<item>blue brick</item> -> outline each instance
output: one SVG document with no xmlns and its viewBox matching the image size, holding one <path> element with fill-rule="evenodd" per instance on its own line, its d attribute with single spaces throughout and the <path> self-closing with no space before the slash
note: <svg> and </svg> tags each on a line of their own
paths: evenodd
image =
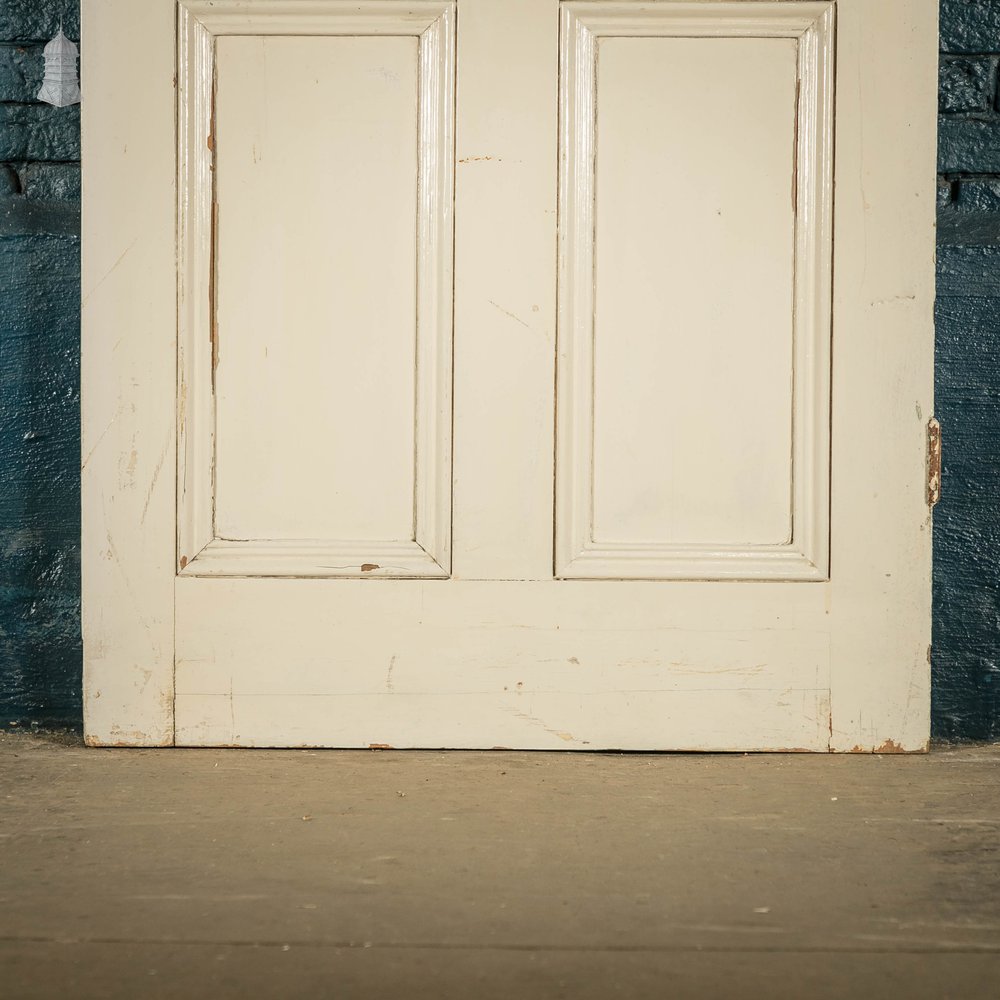
<svg viewBox="0 0 1000 1000">
<path fill-rule="evenodd" d="M 80 120 L 79 105 L 62 108 L 58 108 L 45 104 L 0 104 L 0 161 L 48 160 L 53 161 L 78 161 L 80 156 Z"/>
<path fill-rule="evenodd" d="M 991 212 L 1000 212 L 1000 177 L 988 177 L 965 178 L 956 183 L 957 193 L 955 201 L 956 208 L 960 211 Z"/>
<path fill-rule="evenodd" d="M 28 163 L 21 171 L 21 188 L 25 197 L 34 200 L 43 200 L 62 201 L 79 204 L 81 195 L 81 172 L 79 163 Z"/>
<path fill-rule="evenodd" d="M 20 191 L 20 183 L 18 175 L 15 169 L 9 165 L 0 165 L 0 202 L 6 201 L 11 196 L 17 195 Z"/>
<path fill-rule="evenodd" d="M 993 57 L 962 57 L 942 58 L 939 71 L 939 110 L 944 113 L 985 111 L 994 106 L 997 72 L 997 63 Z"/>
<path fill-rule="evenodd" d="M 943 173 L 960 173 L 964 172 L 981 174 L 1000 173 L 1000 120 L 981 118 L 956 118 L 945 116 L 938 118 L 938 170 Z"/>
<path fill-rule="evenodd" d="M 9 102 L 25 102 L 34 100 L 39 90 L 44 72 L 43 44 L 5 44 L 0 44 L 0 101 Z"/>
<path fill-rule="evenodd" d="M 937 298 L 1000 298 L 1000 246 L 995 245 L 966 245 L 954 246 L 942 245 L 938 247 L 937 264 Z M 1000 234 L 1000 221 L 994 216 L 989 216 L 993 224 L 992 236 L 996 239 Z"/>
<path fill-rule="evenodd" d="M 995 0 L 941 0 L 940 9 L 941 47 L 943 51 L 953 53 L 977 53 L 1000 52 L 1000 4 Z"/>
<path fill-rule="evenodd" d="M 79 40 L 79 5 L 72 0 L 3 0 L 0 4 L 0 39 L 8 41 L 41 40 L 49 39 L 59 30 L 60 22 L 66 35 L 74 40 Z"/>
</svg>

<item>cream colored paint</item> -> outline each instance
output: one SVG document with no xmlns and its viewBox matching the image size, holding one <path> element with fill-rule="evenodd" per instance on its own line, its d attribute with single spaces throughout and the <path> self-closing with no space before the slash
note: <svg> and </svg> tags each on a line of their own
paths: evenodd
<svg viewBox="0 0 1000 1000">
<path fill-rule="evenodd" d="M 843 1 L 830 3 L 659 3 L 466 0 L 450 3 L 190 0 L 180 6 L 176 136 L 173 92 L 140 73 L 126 94 L 117 84 L 131 57 L 121 41 L 142 32 L 153 63 L 175 60 L 172 3 L 84 0 L 84 30 L 101 39 L 86 78 L 85 139 L 108 150 L 100 172 L 85 166 L 84 450 L 86 726 L 90 743 L 684 749 L 922 750 L 928 734 L 930 516 L 925 503 L 924 424 L 931 411 L 935 8 L 930 0 Z M 335 159 L 345 139 L 377 165 L 347 164 L 357 197 L 338 211 L 359 231 L 405 191 L 419 191 L 409 214 L 385 210 L 389 246 L 415 245 L 414 285 L 363 267 L 337 305 L 314 294 L 316 230 L 265 206 L 259 214 L 296 301 L 284 311 L 258 280 L 265 262 L 245 217 L 264 192 L 252 152 L 269 100 L 282 93 L 297 158 Z M 745 169 L 738 173 L 669 93 L 685 83 L 658 53 L 683 63 L 699 45 L 757 117 Z M 398 441 L 399 411 L 359 400 L 375 352 L 393 349 L 378 377 L 412 401 L 413 460 L 395 456 L 339 503 L 318 500 L 348 489 L 339 465 L 361 442 Z M 696 198 L 679 210 L 689 232 L 653 237 L 671 206 L 654 186 L 657 163 L 680 177 L 707 148 L 718 205 L 734 224 L 720 239 Z M 647 287 L 623 261 L 632 218 L 635 246 L 703 293 Z M 614 165 L 592 176 L 594 54 L 602 45 L 610 72 L 597 91 Z M 257 100 L 229 89 L 268 46 L 289 64 Z M 405 75 L 414 49 L 421 68 L 406 108 L 385 77 L 360 85 L 372 66 Z M 250 436 L 260 437 L 259 459 L 286 467 L 285 481 L 253 495 Z M 654 91 L 690 145 L 673 159 L 647 96 Z M 687 439 L 669 452 L 661 398 L 676 400 Z M 292 432 L 334 444 L 312 464 L 281 441 Z M 380 164 L 380 151 L 404 133 L 415 139 L 417 155 Z M 284 340 L 273 363 L 267 326 L 293 329 L 312 366 Z M 772 209 L 756 220 L 742 186 L 756 176 Z M 410 490 L 414 531 L 399 537 L 398 490 Z M 338 115 L 311 135 L 306 124 L 336 91 Z M 324 370 L 347 387 L 329 410 L 320 402 Z M 680 502 L 662 466 L 669 459 L 687 471 Z M 343 331 L 368 322 L 379 346 L 353 344 Z M 174 235 L 173 145 L 178 149 L 180 243 Z M 597 352 L 587 330 L 597 253 Z M 227 188 L 247 225 L 226 235 Z M 219 531 L 228 516 L 260 536 L 228 539 Z M 319 91 L 296 102 L 308 66 L 320 71 Z M 615 453 L 615 438 L 656 466 L 651 472 Z M 250 330 L 225 367 L 227 328 Z M 178 338 L 171 317 L 175 251 L 179 257 Z M 405 355 L 401 303 L 416 288 Z M 689 351 L 682 335 L 654 336 L 679 325 L 700 332 Z M 336 414 L 356 425 L 356 440 L 336 437 Z M 733 462 L 747 487 L 742 506 L 732 498 Z M 280 398 L 262 401 L 247 385 L 267 382 Z M 754 229 L 766 253 L 747 255 L 743 240 Z M 175 433 L 178 441 L 176 505 L 169 473 Z M 595 520 L 580 484 L 598 484 Z M 726 134 L 737 145 L 747 118 L 739 114 Z M 303 212 L 315 204 L 305 188 L 290 198 Z M 619 260 L 602 274 L 602 240 Z M 328 70 L 317 53 L 350 53 Z M 713 350 L 732 363 L 725 372 L 708 365 Z M 339 190 L 312 221 L 337 212 Z M 614 142 L 641 147 L 622 163 Z M 359 127 L 370 111 L 387 131 Z M 450 328 L 454 222 L 454 334 Z M 220 358 L 212 392 L 212 338 Z M 587 206 L 597 190 L 597 230 Z"/>
<path fill-rule="evenodd" d="M 446 577 L 450 560 L 454 15 L 445 4 L 258 4 L 250 16 L 236 4 L 181 4 L 178 23 L 179 303 L 179 449 L 178 570 L 188 575 L 387 576 Z M 319 189 L 330 191 L 323 212 L 310 207 Z M 366 408 L 377 416 L 359 429 L 356 414 Z M 360 91 L 365 97 L 348 108 L 343 92 Z M 291 155 L 307 138 L 313 149 L 306 157 Z M 287 107 L 298 107 L 310 122 L 286 114 Z"/>
<path fill-rule="evenodd" d="M 85 147 L 103 152 L 85 157 L 82 168 L 84 186 L 81 297 L 82 328 L 81 405 L 83 703 L 86 740 L 91 744 L 159 746 L 174 742 L 174 540 L 176 408 L 175 150 L 174 9 L 170 2 L 139 4 L 88 0 L 82 6 L 82 43 L 87 53 L 81 117 Z M 159 37 L 157 46 L 125 44 L 129 39 Z"/>
<path fill-rule="evenodd" d="M 829 4 L 729 5 L 563 3 L 559 112 L 565 150 L 560 162 L 559 337 L 555 535 L 557 576 L 587 579 L 826 579 L 829 570 L 830 310 L 835 9 Z M 746 102 L 701 79 L 711 51 L 721 81 L 750 99 Z M 686 206 L 670 204 L 703 173 Z M 677 94 L 677 103 L 661 110 L 663 93 Z M 656 371 L 656 377 L 633 377 L 638 371 Z"/>
<path fill-rule="evenodd" d="M 216 533 L 220 538 L 281 539 L 325 538 L 406 540 L 413 537 L 415 366 L 416 325 L 417 37 L 233 37 L 217 40 L 215 129 L 217 206 Z"/>
<path fill-rule="evenodd" d="M 552 477 L 555 340 L 557 102 L 556 55 L 558 48 L 557 6 L 550 0 L 460 0 L 457 76 L 456 186 L 455 357 L 453 575 L 462 579 L 550 579 L 552 574 Z"/>
<path fill-rule="evenodd" d="M 665 600 L 659 585 L 647 582 L 309 581 L 180 579 L 177 597 L 178 620 L 189 625 L 177 635 L 177 743 L 263 745 L 532 747 L 552 749 L 825 749 L 829 738 L 829 639 L 826 615 L 816 601 L 799 598 L 804 585 L 759 585 L 734 603 L 730 584 L 708 584 Z M 277 605 L 283 609 L 282 628 L 261 629 Z M 282 670 L 246 669 L 282 658 Z M 783 615 L 791 615 L 798 626 L 787 628 Z"/>
<path fill-rule="evenodd" d="M 594 273 L 593 534 L 595 541 L 780 544 L 791 539 L 794 214 L 797 41 L 793 39 L 605 38 L 597 46 Z"/>
</svg>

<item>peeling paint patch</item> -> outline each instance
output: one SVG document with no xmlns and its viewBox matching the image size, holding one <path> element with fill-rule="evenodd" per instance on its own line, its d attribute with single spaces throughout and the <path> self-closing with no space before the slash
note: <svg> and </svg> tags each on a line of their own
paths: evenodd
<svg viewBox="0 0 1000 1000">
<path fill-rule="evenodd" d="M 870 754 L 874 755 L 889 754 L 909 754 L 927 752 L 930 744 L 928 739 L 920 748 L 913 750 L 907 750 L 899 743 L 890 738 L 885 740 L 878 747 L 868 747 L 857 744 L 852 747 L 849 752 L 856 754 Z"/>
</svg>

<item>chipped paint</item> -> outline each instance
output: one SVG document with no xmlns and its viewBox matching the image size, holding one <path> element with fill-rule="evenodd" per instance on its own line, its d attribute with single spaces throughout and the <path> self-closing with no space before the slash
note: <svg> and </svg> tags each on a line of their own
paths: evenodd
<svg viewBox="0 0 1000 1000">
<path fill-rule="evenodd" d="M 932 417 L 928 420 L 927 431 L 927 505 L 932 508 L 937 505 L 941 497 L 942 455 L 942 436 L 940 424 L 936 418 Z"/>
<path fill-rule="evenodd" d="M 217 297 L 217 252 L 219 217 L 219 207 L 213 193 L 208 279 L 208 290 L 210 321 L 209 328 L 211 359 L 211 382 L 213 397 L 216 392 L 216 382 L 219 359 L 219 343 Z"/>
<path fill-rule="evenodd" d="M 795 89 L 793 124 L 792 153 L 791 204 L 793 216 L 798 214 L 798 192 L 800 180 L 799 173 L 799 142 L 801 111 L 801 81 L 797 79 Z"/>
<path fill-rule="evenodd" d="M 879 755 L 886 754 L 917 754 L 929 752 L 930 740 L 924 742 L 921 746 L 913 749 L 907 749 L 889 737 L 879 745 L 874 747 L 855 744 L 848 752 L 855 754 Z"/>
</svg>

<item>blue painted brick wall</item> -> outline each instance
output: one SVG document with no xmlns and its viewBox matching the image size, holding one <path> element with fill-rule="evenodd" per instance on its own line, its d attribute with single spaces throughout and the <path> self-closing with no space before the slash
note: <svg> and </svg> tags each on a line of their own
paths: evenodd
<svg viewBox="0 0 1000 1000">
<path fill-rule="evenodd" d="M 942 0 L 940 61 L 938 288 L 936 315 L 936 409 L 944 434 L 943 500 L 935 512 L 934 539 L 933 729 L 938 737 L 1000 740 L 1000 87 L 1000 3 L 995 0 Z"/>
<path fill-rule="evenodd" d="M 1 0 L 0 5 L 0 724 L 80 725 L 81 710 L 80 573 L 79 556 L 79 223 L 80 177 L 79 107 L 54 108 L 35 101 L 43 70 L 42 47 L 58 28 L 61 16 L 68 37 L 80 38 L 76 4 L 38 0 Z"/>
<path fill-rule="evenodd" d="M 61 16 L 68 37 L 79 39 L 78 14 L 73 0 L 4 0 L 0 7 L 0 360 L 0 644 L 0 722 L 80 725 L 79 553 L 79 108 L 56 109 L 34 102 L 42 71 L 41 45 L 56 31 Z M 944 498 L 935 515 L 933 716 L 937 737 L 1000 739 L 1000 89 L 1000 0 L 942 0 L 940 85 L 939 216 L 936 407 L 945 432 Z"/>
</svg>

